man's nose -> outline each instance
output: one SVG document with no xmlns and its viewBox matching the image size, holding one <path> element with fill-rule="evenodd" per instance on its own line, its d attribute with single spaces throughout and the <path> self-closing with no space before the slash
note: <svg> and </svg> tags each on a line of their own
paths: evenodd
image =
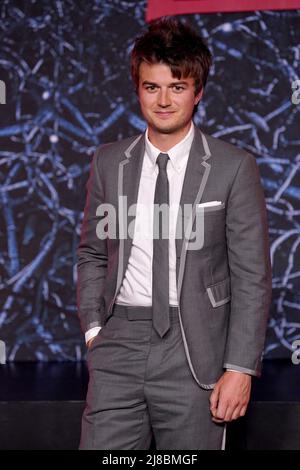
<svg viewBox="0 0 300 470">
<path fill-rule="evenodd" d="M 170 105 L 171 103 L 171 101 L 169 91 L 168 89 L 165 90 L 161 89 L 158 95 L 158 102 L 159 106 L 165 107 Z"/>
</svg>

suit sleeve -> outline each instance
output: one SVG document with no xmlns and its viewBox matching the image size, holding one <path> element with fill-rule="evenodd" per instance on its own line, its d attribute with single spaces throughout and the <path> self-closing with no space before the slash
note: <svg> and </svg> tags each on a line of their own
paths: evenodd
<svg viewBox="0 0 300 470">
<path fill-rule="evenodd" d="M 259 170 L 255 157 L 247 153 L 244 153 L 229 194 L 227 205 L 226 224 L 227 249 L 231 283 L 231 306 L 228 333 L 223 368 L 231 369 L 257 376 L 261 376 L 261 365 L 271 298 L 272 282 L 268 232 L 267 214 L 263 189 L 261 184 Z"/>
<path fill-rule="evenodd" d="M 83 332 L 87 332 L 91 328 L 103 326 L 103 308 L 102 293 L 106 276 L 108 259 L 107 246 L 107 240 L 97 236 L 96 231 L 97 225 L 103 216 L 96 215 L 97 207 L 104 202 L 104 190 L 100 166 L 101 162 L 100 150 L 99 146 L 95 151 L 91 165 L 89 177 L 86 187 L 87 194 L 81 231 L 80 242 L 77 249 L 77 305 L 79 318 Z"/>
</svg>

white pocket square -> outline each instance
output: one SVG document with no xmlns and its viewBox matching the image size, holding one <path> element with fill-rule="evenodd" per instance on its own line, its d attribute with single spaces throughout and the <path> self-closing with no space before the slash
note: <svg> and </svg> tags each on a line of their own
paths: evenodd
<svg viewBox="0 0 300 470">
<path fill-rule="evenodd" d="M 197 207 L 204 207 L 217 206 L 222 204 L 222 202 L 220 201 L 208 201 L 210 202 L 199 203 L 198 202 Z"/>
</svg>

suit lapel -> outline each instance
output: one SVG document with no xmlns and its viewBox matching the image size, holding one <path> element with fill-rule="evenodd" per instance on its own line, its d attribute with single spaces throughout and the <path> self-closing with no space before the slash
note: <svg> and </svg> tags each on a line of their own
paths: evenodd
<svg viewBox="0 0 300 470">
<path fill-rule="evenodd" d="M 115 295 L 117 295 L 120 286 L 124 277 L 132 245 L 132 238 L 134 231 L 134 225 L 135 217 L 132 216 L 128 217 L 128 210 L 137 203 L 139 184 L 141 177 L 142 166 L 145 147 L 145 133 L 137 137 L 124 152 L 125 158 L 119 163 L 118 178 L 118 221 L 120 242 L 119 251 L 118 274 Z M 128 236 L 128 225 L 130 225 L 130 231 L 132 235 Z"/>
<path fill-rule="evenodd" d="M 178 215 L 177 222 L 177 234 L 184 234 L 175 240 L 176 248 L 176 256 L 177 260 L 176 267 L 178 300 L 180 297 L 181 289 L 184 271 L 186 255 L 186 250 L 189 238 L 196 212 L 196 207 L 202 197 L 207 181 L 211 166 L 207 161 L 211 156 L 210 150 L 206 139 L 202 132 L 195 126 L 195 133 L 190 152 L 187 164 L 180 202 L 180 206 L 181 210 Z M 188 205 L 191 209 L 189 221 L 187 224 L 184 216 L 185 212 L 185 205 Z"/>
</svg>

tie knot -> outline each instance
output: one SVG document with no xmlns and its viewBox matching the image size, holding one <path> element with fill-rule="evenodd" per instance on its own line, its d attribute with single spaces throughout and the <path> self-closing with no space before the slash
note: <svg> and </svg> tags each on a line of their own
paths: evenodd
<svg viewBox="0 0 300 470">
<path fill-rule="evenodd" d="M 169 158 L 169 155 L 165 153 L 160 153 L 157 158 L 156 161 L 157 165 L 158 163 L 159 170 L 166 170 L 167 163 Z"/>
</svg>

